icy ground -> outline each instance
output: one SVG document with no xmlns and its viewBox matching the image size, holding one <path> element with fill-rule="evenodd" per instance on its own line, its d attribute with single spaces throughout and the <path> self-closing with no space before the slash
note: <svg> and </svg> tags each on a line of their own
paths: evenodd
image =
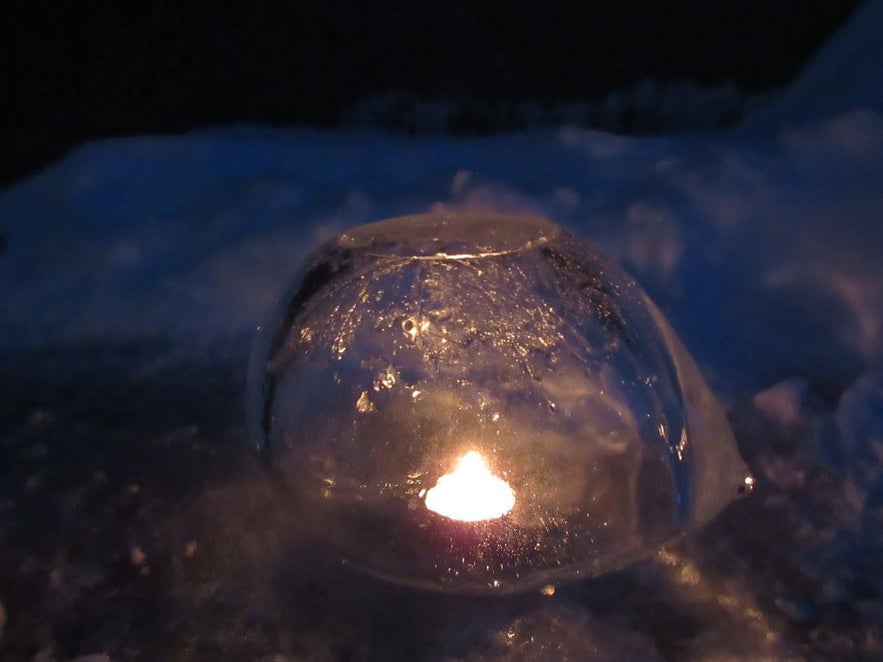
<svg viewBox="0 0 883 662">
<path fill-rule="evenodd" d="M 883 655 L 883 58 L 883 2 L 865 5 L 792 86 L 742 126 L 726 133 L 634 139 L 570 128 L 477 139 L 412 139 L 375 133 L 237 128 L 170 138 L 133 138 L 83 146 L 45 172 L 0 195 L 0 298 L 0 659 L 344 659 L 610 659 L 743 660 L 880 659 Z M 702 531 L 625 571 L 544 594 L 489 599 L 442 596 L 388 585 L 356 574 L 327 558 L 282 518 L 281 501 L 243 441 L 243 375 L 252 326 L 313 245 L 346 226 L 395 215 L 436 209 L 483 209 L 544 214 L 597 243 L 639 280 L 671 319 L 724 403 L 759 487 Z"/>
</svg>

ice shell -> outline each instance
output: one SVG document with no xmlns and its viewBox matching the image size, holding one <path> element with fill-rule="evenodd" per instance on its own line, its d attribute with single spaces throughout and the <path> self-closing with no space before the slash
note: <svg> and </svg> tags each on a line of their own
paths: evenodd
<svg viewBox="0 0 883 662">
<path fill-rule="evenodd" d="M 250 369 L 248 403 L 251 438 L 292 494 L 291 512 L 346 561 L 380 577 L 432 589 L 467 592 L 507 592 L 596 575 L 621 567 L 711 519 L 751 484 L 727 421 L 689 355 L 655 305 L 629 276 L 588 244 L 544 219 L 471 214 L 403 217 L 361 226 L 334 238 L 317 251 L 257 336 Z M 469 452 L 479 453 L 514 492 L 515 506 L 501 518 L 473 522 L 455 521 L 426 508 L 426 493 Z"/>
</svg>

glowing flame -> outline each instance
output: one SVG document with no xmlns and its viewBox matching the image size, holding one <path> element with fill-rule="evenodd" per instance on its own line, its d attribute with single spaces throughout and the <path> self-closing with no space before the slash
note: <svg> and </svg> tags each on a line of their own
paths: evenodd
<svg viewBox="0 0 883 662">
<path fill-rule="evenodd" d="M 448 518 L 461 521 L 472 522 L 500 518 L 513 508 L 515 501 L 514 493 L 507 482 L 493 475 L 480 454 L 474 451 L 469 451 L 461 458 L 452 472 L 441 476 L 434 487 L 428 490 L 425 495 L 425 504 L 428 509 Z"/>
</svg>

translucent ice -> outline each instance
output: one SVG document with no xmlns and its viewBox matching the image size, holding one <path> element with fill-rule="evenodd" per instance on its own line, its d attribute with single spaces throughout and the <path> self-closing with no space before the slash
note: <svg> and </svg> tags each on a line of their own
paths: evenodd
<svg viewBox="0 0 883 662">
<path fill-rule="evenodd" d="M 752 484 L 725 417 L 683 346 L 656 307 L 634 281 L 592 247 L 549 221 L 478 214 L 403 217 L 361 226 L 334 238 L 317 251 L 256 339 L 248 390 L 252 438 L 291 493 L 290 510 L 346 561 L 377 576 L 432 589 L 473 592 L 517 590 L 607 572 L 636 559 L 709 520 Z"/>
</svg>

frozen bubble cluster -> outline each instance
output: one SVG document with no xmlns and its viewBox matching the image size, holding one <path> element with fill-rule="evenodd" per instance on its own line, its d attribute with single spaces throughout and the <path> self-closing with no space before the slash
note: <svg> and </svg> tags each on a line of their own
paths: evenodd
<svg viewBox="0 0 883 662">
<path fill-rule="evenodd" d="M 347 562 L 380 577 L 425 588 L 463 592 L 513 591 L 599 574 L 623 566 L 709 520 L 752 484 L 721 409 L 666 320 L 634 281 L 591 246 L 546 220 L 481 214 L 401 217 L 357 227 L 327 242 L 311 259 L 256 341 L 249 383 L 250 430 L 254 440 L 290 493 L 290 511 Z"/>
</svg>

